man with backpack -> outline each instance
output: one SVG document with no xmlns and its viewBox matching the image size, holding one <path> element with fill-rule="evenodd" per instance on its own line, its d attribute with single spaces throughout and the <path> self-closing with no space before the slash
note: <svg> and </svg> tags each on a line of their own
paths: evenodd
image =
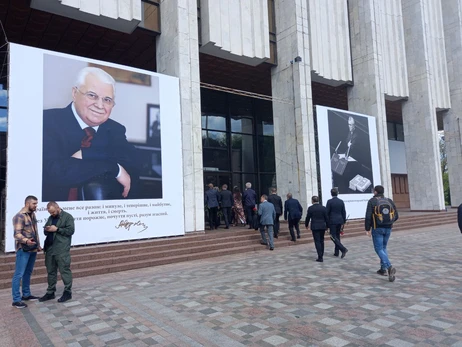
<svg viewBox="0 0 462 347">
<path fill-rule="evenodd" d="M 374 187 L 374 197 L 369 200 L 366 211 L 365 222 L 365 228 L 367 236 L 371 236 L 370 230 L 372 229 L 372 238 L 375 250 L 380 259 L 381 268 L 376 272 L 379 274 L 385 276 L 388 274 L 389 281 L 393 282 L 395 278 L 396 269 L 392 266 L 388 257 L 387 244 L 391 234 L 393 224 L 398 218 L 398 213 L 394 202 L 390 199 L 384 197 L 384 187 L 380 185 Z"/>
</svg>

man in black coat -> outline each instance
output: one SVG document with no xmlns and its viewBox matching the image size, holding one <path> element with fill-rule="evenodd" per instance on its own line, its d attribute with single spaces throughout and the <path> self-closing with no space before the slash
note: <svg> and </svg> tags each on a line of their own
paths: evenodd
<svg viewBox="0 0 462 347">
<path fill-rule="evenodd" d="M 334 242 L 335 246 L 334 252 L 334 256 L 339 256 L 339 252 L 341 252 L 341 258 L 344 258 L 348 250 L 342 244 L 340 240 L 340 234 L 342 226 L 346 221 L 346 213 L 344 201 L 338 198 L 338 190 L 334 187 L 331 192 L 332 199 L 328 200 L 326 206 L 327 214 L 329 219 L 330 239 Z"/>
<path fill-rule="evenodd" d="M 254 209 L 256 206 L 256 202 L 257 196 L 255 191 L 251 188 L 252 186 L 250 182 L 246 182 L 246 188 L 243 194 L 242 199 L 247 222 L 249 226 L 248 229 L 252 229 L 252 222 L 254 214 Z"/>
<path fill-rule="evenodd" d="M 220 199 L 221 197 L 216 189 L 214 189 L 214 185 L 212 183 L 208 183 L 208 188 L 205 192 L 205 204 L 208 209 L 208 213 L 210 230 L 218 229 L 217 216 L 217 214 L 219 206 Z"/>
<path fill-rule="evenodd" d="M 458 208 L 458 225 L 461 232 L 462 234 L 462 204 L 460 204 Z"/>
<path fill-rule="evenodd" d="M 275 209 L 276 215 L 274 222 L 274 237 L 278 239 L 279 228 L 280 230 L 280 224 L 279 219 L 282 214 L 283 208 L 282 201 L 281 197 L 277 195 L 277 189 L 275 188 L 271 188 L 271 193 L 269 197 L 268 198 L 268 202 L 272 203 L 273 204 Z"/>
<path fill-rule="evenodd" d="M 318 262 L 323 262 L 324 246 L 324 238 L 326 229 L 328 228 L 329 222 L 327 214 L 327 209 L 319 203 L 319 196 L 312 196 L 312 205 L 308 209 L 305 221 L 305 226 L 308 230 L 308 226 L 311 220 L 311 228 L 318 256 L 316 260 Z"/>
<path fill-rule="evenodd" d="M 284 205 L 284 219 L 288 221 L 290 234 L 291 236 L 291 241 L 296 242 L 294 230 L 294 226 L 297 233 L 297 238 L 300 238 L 300 231 L 299 226 L 300 220 L 302 216 L 303 209 L 298 200 L 293 198 L 291 193 L 287 193 L 287 199 Z"/>
<path fill-rule="evenodd" d="M 222 191 L 219 193 L 220 197 L 220 203 L 225 223 L 225 229 L 229 229 L 229 222 L 231 219 L 231 208 L 233 205 L 233 195 L 231 191 L 227 190 L 228 187 L 225 183 L 222 187 Z"/>
</svg>

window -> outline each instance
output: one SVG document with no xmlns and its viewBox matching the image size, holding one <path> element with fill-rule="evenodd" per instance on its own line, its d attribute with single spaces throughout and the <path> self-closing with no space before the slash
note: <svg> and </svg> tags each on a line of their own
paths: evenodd
<svg viewBox="0 0 462 347">
<path fill-rule="evenodd" d="M 155 32 L 160 33 L 160 9 L 159 0 L 142 0 L 142 21 L 138 26 L 148 30 Z"/>
<path fill-rule="evenodd" d="M 405 142 L 404 141 L 404 133 L 403 124 L 396 123 L 392 122 L 387 122 L 387 124 L 388 140 L 399 141 Z"/>
</svg>

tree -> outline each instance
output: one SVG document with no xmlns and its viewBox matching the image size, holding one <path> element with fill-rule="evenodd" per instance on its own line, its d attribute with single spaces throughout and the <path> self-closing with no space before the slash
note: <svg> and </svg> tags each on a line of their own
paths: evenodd
<svg viewBox="0 0 462 347">
<path fill-rule="evenodd" d="M 445 139 L 443 134 L 440 134 L 439 149 L 440 147 L 440 160 L 443 182 L 444 190 L 445 204 L 447 205 L 451 205 L 451 200 L 449 182 L 447 163 L 447 159 L 446 144 Z"/>
</svg>

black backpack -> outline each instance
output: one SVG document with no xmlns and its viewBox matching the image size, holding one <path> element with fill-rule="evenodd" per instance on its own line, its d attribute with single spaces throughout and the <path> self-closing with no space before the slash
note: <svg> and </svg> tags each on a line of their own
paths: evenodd
<svg viewBox="0 0 462 347">
<path fill-rule="evenodd" d="M 374 207 L 373 211 L 374 229 L 379 228 L 392 226 L 396 218 L 396 211 L 390 199 L 383 197 L 377 197 L 377 203 Z"/>
</svg>

